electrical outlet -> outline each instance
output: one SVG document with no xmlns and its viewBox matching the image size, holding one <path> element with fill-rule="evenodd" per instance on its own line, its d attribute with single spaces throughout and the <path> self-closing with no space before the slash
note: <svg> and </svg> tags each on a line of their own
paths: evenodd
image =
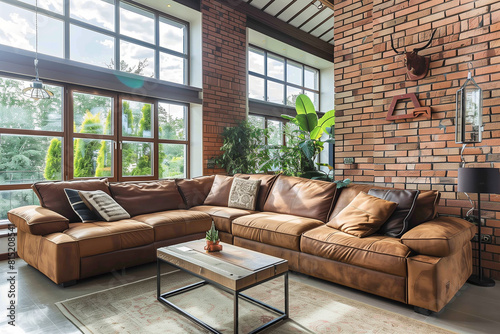
<svg viewBox="0 0 500 334">
<path fill-rule="evenodd" d="M 344 158 L 344 164 L 354 164 L 354 158 L 352 157 L 348 158 Z"/>
<path fill-rule="evenodd" d="M 484 244 L 491 244 L 492 242 L 492 236 L 487 234 L 481 234 L 482 238 L 481 237 L 481 242 Z M 473 238 L 473 241 L 478 242 L 478 234 L 475 234 Z"/>
</svg>

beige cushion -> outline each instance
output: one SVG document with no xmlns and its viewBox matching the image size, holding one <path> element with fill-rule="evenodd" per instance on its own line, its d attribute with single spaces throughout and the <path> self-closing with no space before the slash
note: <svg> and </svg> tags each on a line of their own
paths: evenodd
<svg viewBox="0 0 500 334">
<path fill-rule="evenodd" d="M 257 197 L 259 191 L 261 180 L 247 180 L 239 178 L 235 178 L 233 181 L 230 192 L 228 202 L 228 207 L 238 208 L 243 209 L 251 210 L 255 210 Z"/>
<path fill-rule="evenodd" d="M 386 221 L 391 215 L 397 207 L 397 203 L 378 198 L 367 194 L 361 191 L 347 207 L 346 207 L 334 218 L 327 224 L 328 226 L 359 237 L 366 237 L 376 232 Z"/>
<path fill-rule="evenodd" d="M 102 191 L 99 190 L 95 191 L 79 191 L 79 195 L 87 206 L 96 214 L 104 220 L 108 222 L 113 221 L 130 218 L 130 216 L 119 204 L 114 201 L 112 197 Z"/>
</svg>

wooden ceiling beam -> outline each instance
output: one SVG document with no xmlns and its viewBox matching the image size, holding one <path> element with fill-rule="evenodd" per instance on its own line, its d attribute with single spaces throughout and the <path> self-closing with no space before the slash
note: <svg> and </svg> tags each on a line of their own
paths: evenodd
<svg viewBox="0 0 500 334">
<path fill-rule="evenodd" d="M 332 8 L 330 9 L 334 10 L 334 6 L 333 3 L 328 0 L 318 0 L 322 3 L 324 3 L 322 4 L 326 7 Z"/>
<path fill-rule="evenodd" d="M 247 26 L 252 29 L 256 30 L 271 37 L 327 60 L 333 62 L 333 58 L 334 46 L 324 41 L 281 20 L 259 9 L 248 4 L 241 0 L 216 0 L 247 15 Z"/>
</svg>

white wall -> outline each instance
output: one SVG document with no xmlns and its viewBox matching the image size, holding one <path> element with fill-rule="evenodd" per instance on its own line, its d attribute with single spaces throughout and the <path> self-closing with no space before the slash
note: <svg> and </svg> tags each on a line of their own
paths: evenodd
<svg viewBox="0 0 500 334">
<path fill-rule="evenodd" d="M 189 22 L 190 34 L 190 42 L 189 46 L 190 60 L 190 86 L 201 88 L 203 84 L 202 71 L 202 13 L 182 5 L 172 0 L 159 1 L 155 0 L 136 1 L 149 7 L 183 20 Z M 203 112 L 202 105 L 198 104 L 190 104 L 190 176 L 194 177 L 203 175 Z"/>
</svg>

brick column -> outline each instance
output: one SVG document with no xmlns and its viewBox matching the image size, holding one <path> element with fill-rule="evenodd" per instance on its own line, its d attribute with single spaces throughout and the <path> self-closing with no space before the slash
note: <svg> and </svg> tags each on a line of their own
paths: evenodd
<svg viewBox="0 0 500 334">
<path fill-rule="evenodd" d="M 202 18 L 203 98 L 203 175 L 226 172 L 223 170 L 207 169 L 207 160 L 220 154 L 220 148 L 222 141 L 219 135 L 225 127 L 236 125 L 238 121 L 246 118 L 246 16 L 235 10 L 215 0 L 202 0 L 201 4 Z"/>
</svg>

